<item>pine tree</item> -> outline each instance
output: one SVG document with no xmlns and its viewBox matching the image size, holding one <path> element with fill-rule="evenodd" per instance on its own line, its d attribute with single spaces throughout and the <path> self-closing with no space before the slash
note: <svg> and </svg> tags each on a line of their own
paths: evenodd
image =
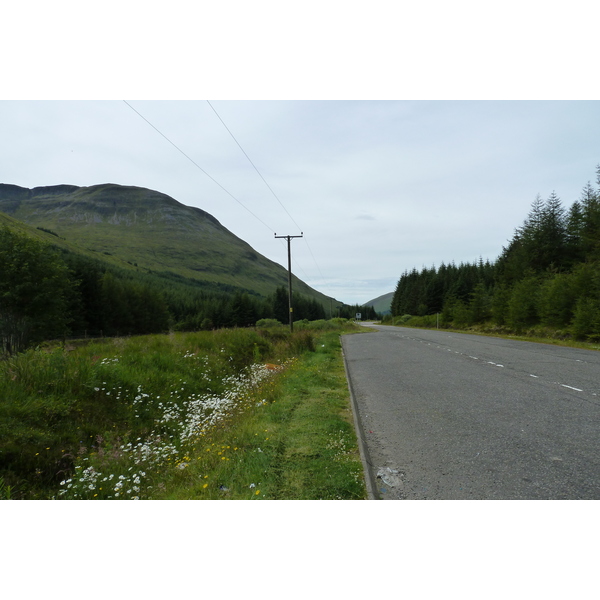
<svg viewBox="0 0 600 600">
<path fill-rule="evenodd" d="M 538 238 L 536 241 L 539 247 L 539 261 L 538 270 L 541 271 L 548 269 L 553 269 L 560 270 L 565 262 L 567 243 L 567 226 L 564 209 L 559 198 L 554 191 L 543 206 L 541 218 L 541 226 Z"/>
<path fill-rule="evenodd" d="M 585 188 L 584 188 L 580 202 L 583 215 L 583 225 L 581 233 L 582 241 L 582 249 L 585 258 L 594 259 L 600 258 L 600 193 L 596 193 L 589 182 Z"/>
<path fill-rule="evenodd" d="M 70 302 L 76 291 L 76 286 L 64 261 L 49 246 L 4 227 L 0 231 L 0 351 L 17 352 L 36 342 L 65 335 L 69 329 L 70 318 L 68 312 Z"/>
<path fill-rule="evenodd" d="M 536 324 L 538 320 L 537 313 L 537 299 L 539 288 L 539 282 L 538 278 L 534 276 L 530 276 L 518 281 L 514 286 L 507 306 L 508 310 L 507 323 L 518 332 L 522 331 L 526 327 Z"/>
<path fill-rule="evenodd" d="M 485 285 L 482 280 L 476 284 L 472 293 L 469 308 L 471 315 L 471 319 L 473 323 L 481 322 L 487 319 L 490 314 L 490 298 Z"/>
<path fill-rule="evenodd" d="M 569 274 L 555 274 L 542 283 L 539 292 L 539 308 L 538 310 L 542 324 L 555 327 L 564 327 L 568 325 L 573 317 L 573 312 L 577 298 L 576 290 L 573 284 L 573 276 Z"/>
<path fill-rule="evenodd" d="M 598 302 L 586 297 L 579 299 L 575 308 L 572 324 L 572 331 L 574 336 L 578 339 L 584 339 L 590 336 L 598 337 L 600 333 L 600 308 Z"/>
<path fill-rule="evenodd" d="M 286 289 L 280 286 L 281 287 L 277 287 L 273 299 L 273 312 L 274 318 L 281 322 L 283 324 L 289 323 L 289 312 L 288 293 Z"/>
<path fill-rule="evenodd" d="M 508 318 L 508 305 L 513 291 L 503 281 L 495 284 L 491 300 L 491 315 L 493 320 L 496 324 L 501 326 L 505 324 Z"/>
<path fill-rule="evenodd" d="M 571 266 L 584 260 L 583 237 L 584 218 L 582 205 L 579 201 L 575 201 L 571 206 L 568 212 L 566 228 L 566 249 L 567 261 Z"/>
</svg>

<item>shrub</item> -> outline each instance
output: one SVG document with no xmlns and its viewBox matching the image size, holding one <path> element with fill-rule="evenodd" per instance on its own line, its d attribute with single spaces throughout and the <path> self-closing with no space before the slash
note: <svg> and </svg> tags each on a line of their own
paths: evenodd
<svg viewBox="0 0 600 600">
<path fill-rule="evenodd" d="M 265 328 L 280 327 L 284 325 L 279 321 L 279 320 L 271 318 L 265 318 L 258 320 L 256 323 L 256 327 L 259 328 Z"/>
<path fill-rule="evenodd" d="M 250 365 L 253 361 L 264 358 L 270 354 L 272 350 L 272 344 L 257 332 L 248 329 L 241 328 L 233 329 L 221 330 L 217 337 L 224 345 L 224 350 L 229 356 L 230 363 L 237 369 Z"/>
<path fill-rule="evenodd" d="M 577 303 L 572 321 L 571 328 L 573 334 L 575 338 L 581 340 L 596 334 L 600 334 L 600 310 L 597 303 L 593 300 L 589 298 L 581 298 Z"/>
<path fill-rule="evenodd" d="M 412 319 L 412 315 L 408 314 L 404 314 L 404 315 L 397 317 L 396 316 L 393 320 L 393 324 L 395 325 L 404 324 L 411 320 Z"/>
<path fill-rule="evenodd" d="M 293 332 L 290 341 L 290 347 L 293 352 L 298 354 L 307 351 L 314 352 L 316 348 L 314 334 L 310 331 L 304 330 Z"/>
<path fill-rule="evenodd" d="M 308 329 L 314 331 L 319 331 L 339 329 L 340 325 L 327 321 L 323 319 L 318 320 L 310 321 L 304 319 L 295 323 L 295 327 L 299 330 L 303 330 Z"/>
<path fill-rule="evenodd" d="M 330 319 L 330 322 L 336 325 L 341 326 L 342 326 L 348 323 L 349 320 L 344 318 L 338 317 Z"/>
</svg>

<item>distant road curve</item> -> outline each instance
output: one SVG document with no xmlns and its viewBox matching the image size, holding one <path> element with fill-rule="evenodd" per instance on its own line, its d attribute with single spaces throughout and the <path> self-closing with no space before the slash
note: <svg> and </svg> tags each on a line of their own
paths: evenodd
<svg viewBox="0 0 600 600">
<path fill-rule="evenodd" d="M 373 333 L 341 336 L 345 360 L 376 488 L 375 494 L 384 499 L 600 499 L 600 352 L 465 334 L 364 324 L 373 329 Z"/>
</svg>

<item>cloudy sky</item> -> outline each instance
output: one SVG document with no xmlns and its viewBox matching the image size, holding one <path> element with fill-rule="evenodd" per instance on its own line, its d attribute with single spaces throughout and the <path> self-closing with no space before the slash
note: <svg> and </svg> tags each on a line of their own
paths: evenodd
<svg viewBox="0 0 600 600">
<path fill-rule="evenodd" d="M 184 204 L 204 209 L 262 254 L 286 266 L 286 244 L 273 235 L 305 235 L 292 243 L 294 272 L 315 289 L 348 303 L 362 303 L 393 290 L 403 271 L 453 261 L 494 260 L 525 217 L 538 192 L 545 198 L 554 190 L 567 206 L 577 199 L 587 181 L 596 182 L 595 168 L 600 162 L 600 101 L 405 101 L 399 100 L 251 101 L 139 101 L 1 101 L 0 106 L 0 182 L 30 187 L 67 183 L 82 186 L 109 182 L 150 188 L 167 194 Z"/>
</svg>

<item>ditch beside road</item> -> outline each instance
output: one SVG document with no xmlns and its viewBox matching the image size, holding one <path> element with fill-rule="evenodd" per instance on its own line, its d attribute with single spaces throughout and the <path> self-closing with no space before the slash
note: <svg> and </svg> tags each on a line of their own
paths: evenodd
<svg viewBox="0 0 600 600">
<path fill-rule="evenodd" d="M 365 324 L 375 331 L 367 335 L 343 335 L 342 341 L 348 376 L 364 446 L 364 456 L 374 488 L 372 496 L 384 499 L 600 499 L 600 352 L 466 334 Z"/>
</svg>

